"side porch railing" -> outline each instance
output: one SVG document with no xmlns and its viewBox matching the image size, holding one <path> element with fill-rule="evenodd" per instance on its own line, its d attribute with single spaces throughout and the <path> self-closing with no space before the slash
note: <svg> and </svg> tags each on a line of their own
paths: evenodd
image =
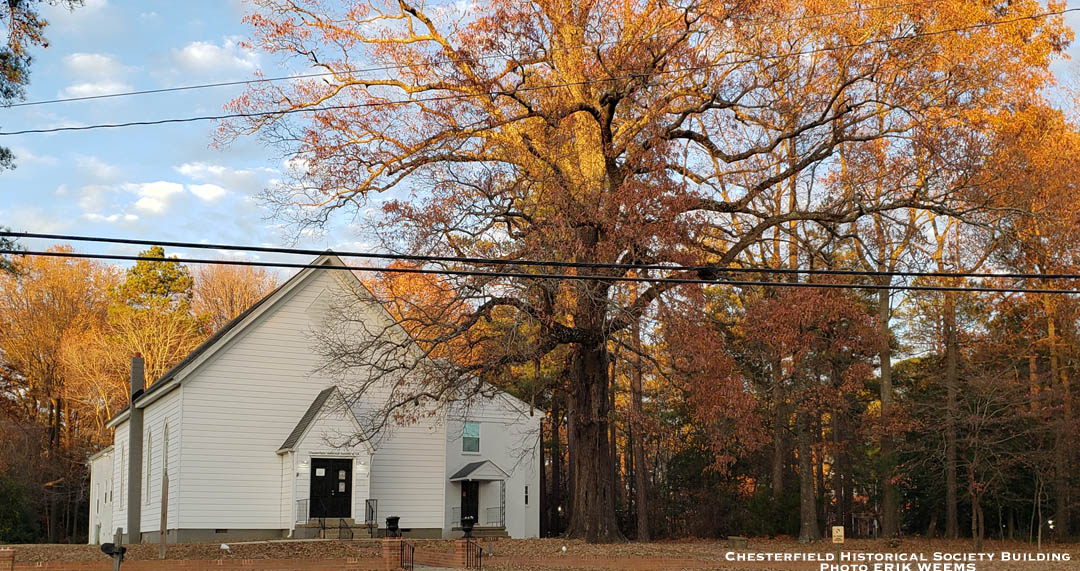
<svg viewBox="0 0 1080 571">
<path fill-rule="evenodd" d="M 493 527 L 505 527 L 505 514 L 503 508 L 496 506 L 483 509 L 480 518 L 474 523 L 478 526 Z M 461 527 L 461 507 L 452 507 L 451 518 L 451 527 Z"/>
<path fill-rule="evenodd" d="M 305 499 L 296 500 L 295 513 L 295 523 L 300 524 L 307 524 L 309 520 L 310 507 L 309 504 L 309 499 L 305 498 Z"/>
</svg>

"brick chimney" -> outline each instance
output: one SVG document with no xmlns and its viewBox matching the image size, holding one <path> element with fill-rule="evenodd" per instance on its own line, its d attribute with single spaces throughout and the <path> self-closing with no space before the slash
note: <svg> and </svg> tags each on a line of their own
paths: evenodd
<svg viewBox="0 0 1080 571">
<path fill-rule="evenodd" d="M 135 406 L 135 401 L 143 393 L 145 381 L 144 376 L 144 360 L 140 354 L 136 354 L 131 361 L 131 372 L 130 379 L 131 397 L 129 409 L 128 434 L 129 450 L 127 472 L 128 477 L 127 486 L 127 543 L 141 543 L 141 499 L 144 411 Z"/>
</svg>

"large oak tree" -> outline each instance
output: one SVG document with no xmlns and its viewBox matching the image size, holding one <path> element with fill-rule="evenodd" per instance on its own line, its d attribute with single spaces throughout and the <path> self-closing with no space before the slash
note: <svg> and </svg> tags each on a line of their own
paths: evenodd
<svg viewBox="0 0 1080 571">
<path fill-rule="evenodd" d="M 794 221 L 830 231 L 874 214 L 915 208 L 950 214 L 958 207 L 954 193 L 933 187 L 887 188 L 880 194 L 830 192 L 812 182 L 837 166 L 833 156 L 847 145 L 889 138 L 898 142 L 890 151 L 916 157 L 936 152 L 925 136 L 928 130 L 962 130 L 992 111 L 1032 98 L 1049 79 L 1048 62 L 1069 40 L 1061 19 L 1035 0 L 910 3 L 886 9 L 846 0 L 686 1 L 626 0 L 490 0 L 459 8 L 404 0 L 347 4 L 315 0 L 259 0 L 249 21 L 255 48 L 312 66 L 326 75 L 286 83 L 260 83 L 229 105 L 233 111 L 261 113 L 221 125 L 220 141 L 257 133 L 286 153 L 293 171 L 267 195 L 301 226 L 322 224 L 338 213 L 359 215 L 376 193 L 392 194 L 376 224 L 387 247 L 415 253 L 588 263 L 663 264 L 690 269 L 668 271 L 671 276 L 716 279 L 719 269 L 746 262 L 749 247 Z M 635 271 L 625 268 L 565 269 L 471 263 L 472 269 L 575 272 L 605 279 L 455 276 L 447 311 L 426 313 L 427 327 L 418 327 L 423 352 L 437 354 L 440 345 L 482 344 L 486 358 L 439 359 L 436 372 L 393 341 L 356 340 L 334 352 L 342 368 L 412 375 L 383 410 L 390 416 L 424 397 L 455 400 L 479 392 L 510 366 L 568 354 L 568 419 L 573 473 L 570 534 L 597 542 L 618 539 L 609 440 L 609 341 L 665 298 L 694 298 L 693 288 L 660 282 L 627 296 L 610 280 Z M 691 381 L 692 390 L 738 392 L 729 379 L 703 368 Z M 680 319 L 681 327 L 700 327 L 697 319 Z"/>
</svg>

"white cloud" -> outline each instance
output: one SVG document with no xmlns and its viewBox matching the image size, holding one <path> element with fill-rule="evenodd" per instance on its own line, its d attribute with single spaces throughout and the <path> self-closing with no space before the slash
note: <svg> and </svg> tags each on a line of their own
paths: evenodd
<svg viewBox="0 0 1080 571">
<path fill-rule="evenodd" d="M 58 91 L 58 98 L 69 98 L 90 97 L 127 92 L 133 89 L 130 84 L 120 81 L 107 80 L 96 82 L 84 82 L 72 84 Z"/>
<path fill-rule="evenodd" d="M 109 195 L 114 191 L 111 186 L 94 184 L 84 186 L 78 189 L 77 193 L 79 206 L 85 212 L 97 212 L 109 206 Z"/>
<path fill-rule="evenodd" d="M 226 193 L 225 189 L 215 184 L 201 184 L 199 185 L 188 185 L 189 190 L 196 196 L 203 201 L 212 203 L 217 201 L 224 197 Z"/>
<path fill-rule="evenodd" d="M 64 232 L 71 227 L 71 218 L 60 213 L 55 209 L 45 210 L 36 206 L 18 205 L 8 210 L 0 211 L 0 220 L 5 220 L 5 224 L 15 231 L 54 233 Z"/>
<path fill-rule="evenodd" d="M 267 186 L 262 176 L 275 172 L 267 168 L 236 169 L 220 165 L 203 162 L 189 162 L 174 167 L 175 171 L 196 181 L 212 183 L 247 195 L 251 195 L 257 193 Z"/>
<path fill-rule="evenodd" d="M 194 41 L 179 49 L 174 49 L 171 54 L 173 73 L 188 76 L 212 77 L 233 76 L 240 74 L 250 74 L 258 67 L 259 57 L 255 51 L 240 46 L 237 38 L 227 37 L 219 44 L 210 42 Z"/>
<path fill-rule="evenodd" d="M 83 79 L 110 79 L 134 71 L 133 67 L 122 64 L 118 59 L 108 54 L 96 53 L 73 53 L 63 57 L 63 63 L 70 76 Z"/>
<path fill-rule="evenodd" d="M 83 218 L 91 222 L 105 223 L 128 222 L 133 222 L 139 219 L 138 215 L 130 214 L 115 213 L 107 216 L 95 213 L 88 213 L 83 216 Z"/>
<path fill-rule="evenodd" d="M 139 197 L 133 206 L 136 211 L 146 214 L 153 215 L 165 214 L 177 197 L 183 194 L 184 188 L 183 184 L 162 181 L 124 185 L 125 190 L 133 192 Z"/>
<path fill-rule="evenodd" d="M 74 53 L 64 57 L 63 61 L 67 74 L 76 81 L 61 89 L 58 93 L 58 97 L 65 98 L 88 97 L 117 93 L 132 90 L 132 85 L 123 80 L 125 76 L 137 68 L 125 65 L 111 55 L 99 53 Z"/>
<path fill-rule="evenodd" d="M 109 164 L 94 156 L 84 155 L 75 155 L 76 168 L 90 178 L 99 181 L 108 181 L 116 178 L 120 173 L 120 168 Z"/>
<path fill-rule="evenodd" d="M 53 156 L 37 154 L 26 148 L 18 146 L 10 146 L 15 158 L 16 165 L 32 165 L 36 164 L 43 165 L 54 165 L 58 164 L 58 160 Z"/>
</svg>

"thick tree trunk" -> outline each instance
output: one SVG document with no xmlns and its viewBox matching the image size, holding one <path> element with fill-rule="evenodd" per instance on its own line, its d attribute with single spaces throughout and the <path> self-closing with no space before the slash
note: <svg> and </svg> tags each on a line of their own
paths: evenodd
<svg viewBox="0 0 1080 571">
<path fill-rule="evenodd" d="M 773 397 L 775 414 L 773 432 L 773 438 L 771 490 L 774 502 L 780 498 L 783 492 L 784 484 L 783 480 L 786 450 L 786 435 L 788 428 L 788 415 L 785 405 L 782 381 L 781 360 L 777 357 L 772 360 L 773 382 Z"/>
<path fill-rule="evenodd" d="M 826 488 L 825 483 L 824 456 L 820 451 L 824 448 L 819 448 L 819 453 L 813 455 L 814 465 L 816 504 L 818 508 L 817 516 L 819 522 L 825 521 L 825 512 L 827 505 L 825 497 L 825 492 Z M 814 433 L 814 440 L 821 446 L 825 444 L 823 428 L 820 415 L 816 415 L 813 423 Z"/>
<path fill-rule="evenodd" d="M 575 510 L 575 496 L 573 491 L 576 487 L 576 459 L 578 455 L 578 446 L 576 442 L 575 419 L 574 407 L 568 390 L 565 411 L 566 411 L 567 457 L 567 474 L 565 504 L 563 517 L 564 525 L 563 530 L 566 531 L 565 522 L 571 519 Z"/>
<path fill-rule="evenodd" d="M 833 441 L 836 452 L 836 457 L 834 469 L 834 489 L 837 495 L 836 506 L 837 524 L 845 526 L 846 531 L 853 532 L 849 525 L 851 509 L 851 465 L 846 443 L 847 435 L 844 422 L 842 412 L 838 411 L 832 418 Z"/>
<path fill-rule="evenodd" d="M 650 541 L 648 502 L 645 468 L 646 464 L 641 426 L 641 422 L 644 417 L 643 406 L 643 379 L 641 357 L 641 342 L 639 325 L 635 324 L 632 330 L 635 354 L 634 367 L 631 377 L 631 392 L 632 408 L 630 421 L 634 472 L 635 503 L 637 518 L 637 541 Z"/>
<path fill-rule="evenodd" d="M 609 421 L 608 426 L 611 460 L 610 468 L 612 476 L 613 485 L 616 492 L 615 499 L 625 505 L 626 495 L 619 468 L 619 460 L 617 432 L 617 428 L 615 396 L 617 388 L 616 380 L 617 376 L 616 363 L 619 355 L 615 355 L 610 359 L 609 370 Z"/>
<path fill-rule="evenodd" d="M 886 537 L 892 537 L 898 534 L 897 516 L 898 508 L 897 490 L 892 481 L 894 474 L 892 437 L 889 431 L 888 421 L 892 406 L 893 394 L 891 378 L 891 355 L 889 322 L 891 317 L 890 304 L 890 291 L 882 288 L 878 295 L 878 314 L 880 331 L 882 339 L 879 352 L 881 384 L 880 388 L 881 412 L 884 426 L 881 438 L 881 451 L 882 465 L 881 478 L 882 500 L 882 534 Z"/>
<path fill-rule="evenodd" d="M 1066 437 L 1060 429 L 1056 439 L 1054 454 L 1055 458 L 1054 482 L 1055 510 L 1054 516 L 1056 532 L 1062 536 L 1068 536 L 1068 520 L 1069 476 L 1067 452 L 1071 439 Z M 1059 393 L 1066 397 L 1063 403 L 1071 411 L 1067 396 L 1062 389 L 1067 386 L 1068 382 L 1062 369 L 1057 337 L 1055 320 L 1052 314 L 1053 308 L 1049 303 L 1043 305 L 1047 314 L 1047 334 L 1050 358 L 1050 384 Z"/>
<path fill-rule="evenodd" d="M 958 347 L 955 308 L 955 295 L 951 292 L 947 292 L 945 297 L 944 316 L 945 356 L 945 382 L 947 393 L 945 429 L 946 528 L 945 533 L 947 538 L 954 539 L 958 538 L 957 457 L 957 439 L 956 422 L 959 414 L 957 401 L 958 389 Z"/>
<path fill-rule="evenodd" d="M 570 391 L 571 431 L 577 452 L 574 456 L 573 508 L 567 533 L 569 537 L 580 538 L 592 543 L 625 541 L 616 523 L 614 507 L 615 493 L 611 467 L 612 458 L 608 440 L 609 408 L 606 347 L 602 339 L 592 343 L 576 344 Z"/>
<path fill-rule="evenodd" d="M 1031 395 L 1031 408 L 1032 412 L 1038 412 L 1040 407 L 1038 398 L 1041 391 L 1041 387 L 1038 378 L 1037 356 L 1034 354 L 1028 357 L 1029 381 L 1029 391 Z"/>
<path fill-rule="evenodd" d="M 560 432 L 562 413 L 558 396 L 555 397 L 552 418 L 552 440 L 553 444 L 551 458 L 551 500 L 550 507 L 551 521 L 550 534 L 559 535 L 563 532 L 562 521 L 563 514 L 560 509 L 563 505 L 562 489 L 561 485 L 562 477 L 562 452 Z"/>
<path fill-rule="evenodd" d="M 813 473 L 812 448 L 813 443 L 808 412 L 798 412 L 796 421 L 797 433 L 799 475 L 800 489 L 800 523 L 799 542 L 814 541 L 820 539 L 820 532 L 817 520 L 816 495 Z"/>
<path fill-rule="evenodd" d="M 540 510 L 540 538 L 548 537 L 550 533 L 551 523 L 551 495 L 549 491 L 548 481 L 549 477 L 547 474 L 549 463 L 548 458 L 550 457 L 549 444 L 545 443 L 543 423 L 541 421 L 540 430 L 539 488 Z"/>
</svg>

